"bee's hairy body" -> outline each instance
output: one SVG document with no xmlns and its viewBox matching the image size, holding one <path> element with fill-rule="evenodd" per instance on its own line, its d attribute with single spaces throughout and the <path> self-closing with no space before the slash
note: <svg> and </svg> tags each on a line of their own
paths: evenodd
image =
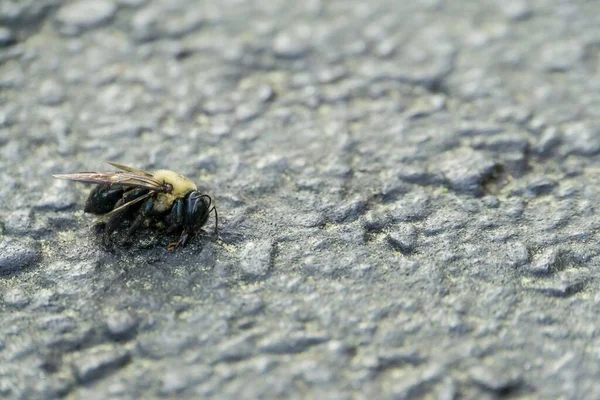
<svg viewBox="0 0 600 400">
<path fill-rule="evenodd" d="M 202 228 L 206 223 L 211 212 L 215 211 L 215 232 L 218 225 L 218 216 L 210 196 L 199 192 L 196 185 L 189 179 L 173 171 L 167 170 L 158 170 L 152 174 L 122 165 L 110 163 L 114 166 L 127 172 L 94 173 L 90 172 L 55 176 L 60 178 L 98 184 L 90 193 L 85 205 L 84 212 L 107 216 L 105 228 L 105 240 L 126 221 L 131 222 L 127 230 L 127 236 L 131 235 L 141 226 L 166 227 L 167 232 L 182 231 L 179 240 L 169 245 L 169 251 L 185 245 L 189 236 Z"/>
<path fill-rule="evenodd" d="M 162 193 L 157 193 L 156 200 L 154 206 L 155 212 L 164 212 L 170 210 L 176 200 L 183 198 L 189 193 L 197 190 L 197 187 L 194 182 L 183 176 L 173 171 L 167 170 L 158 170 L 152 176 L 166 184 L 170 184 L 172 188 L 172 192 Z"/>
</svg>

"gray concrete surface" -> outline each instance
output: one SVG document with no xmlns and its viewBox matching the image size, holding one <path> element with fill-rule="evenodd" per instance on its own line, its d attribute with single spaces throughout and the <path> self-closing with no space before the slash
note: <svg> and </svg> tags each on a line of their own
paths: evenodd
<svg viewBox="0 0 600 400">
<path fill-rule="evenodd" d="M 600 194 L 600 6 L 596 1 L 363 0 L 253 1 L 223 0 L 3 0 L 0 4 L 0 397 L 12 399 L 243 398 L 387 399 L 600 398 L 600 371 L 598 205 Z M 192 178 L 216 199 L 221 220 L 221 241 L 207 233 L 176 254 L 165 251 L 171 237 L 142 231 L 130 247 L 103 248 L 92 216 L 81 213 L 89 186 L 53 180 L 50 174 L 107 169 L 107 160 L 147 169 L 172 168 Z"/>
</svg>

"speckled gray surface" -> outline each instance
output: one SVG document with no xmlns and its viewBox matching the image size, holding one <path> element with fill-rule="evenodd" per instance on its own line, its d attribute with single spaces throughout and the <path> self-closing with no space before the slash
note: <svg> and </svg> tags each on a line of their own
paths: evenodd
<svg viewBox="0 0 600 400">
<path fill-rule="evenodd" d="M 600 6 L 597 2 L 548 0 L 382 1 L 92 0 L 10 0 L 0 2 L 0 316 L 0 397 L 29 399 L 65 397 L 70 399 L 187 398 L 420 398 L 443 399 L 528 398 L 600 399 L 599 271 L 600 123 Z M 192 178 L 216 200 L 220 214 L 221 240 L 203 234 L 180 252 L 166 252 L 170 237 L 142 232 L 130 247 L 103 248 L 92 217 L 81 212 L 89 186 L 51 179 L 51 174 L 106 169 L 105 160 L 148 169 L 170 167 Z"/>
</svg>

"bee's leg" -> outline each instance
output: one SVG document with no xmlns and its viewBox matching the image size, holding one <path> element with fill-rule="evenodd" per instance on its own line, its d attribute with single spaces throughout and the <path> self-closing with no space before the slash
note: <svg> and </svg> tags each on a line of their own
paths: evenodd
<svg viewBox="0 0 600 400">
<path fill-rule="evenodd" d="M 185 230 L 181 233 L 180 237 L 177 242 L 170 243 L 168 246 L 168 251 L 172 251 L 180 247 L 184 247 L 187 242 L 189 236 L 188 232 Z"/>
<path fill-rule="evenodd" d="M 129 228 L 127 232 L 127 236 L 131 236 L 142 224 L 146 219 L 151 212 L 153 208 L 154 204 L 154 198 L 149 198 L 142 204 L 141 208 L 138 213 L 138 214 L 132 224 Z"/>
<path fill-rule="evenodd" d="M 183 215 L 184 207 L 184 203 L 183 199 L 178 199 L 174 204 L 169 215 L 165 219 L 168 226 L 167 229 L 167 233 L 171 233 L 182 226 L 184 218 L 184 213 Z"/>
<path fill-rule="evenodd" d="M 181 235 L 179 240 L 178 241 L 178 242 L 180 245 L 182 247 L 186 245 L 189 235 L 187 231 L 183 231 Z"/>
<path fill-rule="evenodd" d="M 106 221 L 104 233 L 104 241 L 107 245 L 110 241 L 109 239 L 112 232 L 113 232 L 120 226 L 124 219 L 126 213 L 126 209 L 122 209 L 122 210 L 115 213 Z M 115 204 L 114 208 L 117 208 L 124 204 L 123 198 Z"/>
<path fill-rule="evenodd" d="M 185 207 L 185 203 L 184 199 L 178 199 L 175 203 L 167 219 L 167 220 L 170 225 L 167 230 L 167 232 L 172 232 L 180 228 L 184 227 L 182 232 L 178 240 L 168 245 L 168 250 L 171 251 L 175 250 L 177 248 L 185 246 L 189 236 L 188 230 L 184 226 L 185 216 L 186 212 L 190 213 Z"/>
<path fill-rule="evenodd" d="M 122 223 L 128 216 L 129 208 L 124 208 L 112 215 L 107 221 L 105 227 L 104 236 L 104 240 L 108 245 L 110 236 Z M 132 189 L 124 193 L 121 199 L 118 200 L 112 209 L 116 209 L 129 202 L 147 193 L 147 190 L 136 189 Z"/>
</svg>

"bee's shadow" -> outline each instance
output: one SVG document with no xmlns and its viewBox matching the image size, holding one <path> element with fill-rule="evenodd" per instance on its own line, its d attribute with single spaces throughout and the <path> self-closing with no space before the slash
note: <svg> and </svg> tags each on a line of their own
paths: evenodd
<svg viewBox="0 0 600 400">
<path fill-rule="evenodd" d="M 180 253 L 191 254 L 200 254 L 206 245 L 211 243 L 221 245 L 219 236 L 202 231 L 192 236 L 185 247 L 176 249 L 172 251 L 168 250 L 170 244 L 175 240 L 177 236 L 166 232 L 165 230 L 148 229 L 140 229 L 133 235 L 128 235 L 126 229 L 122 229 L 112 233 L 109 237 L 105 235 L 105 223 L 99 222 L 92 226 L 92 230 L 97 236 L 97 244 L 107 253 L 125 258 L 133 257 L 137 259 L 141 257 L 148 257 L 148 263 L 153 263 L 167 257 L 172 257 Z"/>
</svg>

